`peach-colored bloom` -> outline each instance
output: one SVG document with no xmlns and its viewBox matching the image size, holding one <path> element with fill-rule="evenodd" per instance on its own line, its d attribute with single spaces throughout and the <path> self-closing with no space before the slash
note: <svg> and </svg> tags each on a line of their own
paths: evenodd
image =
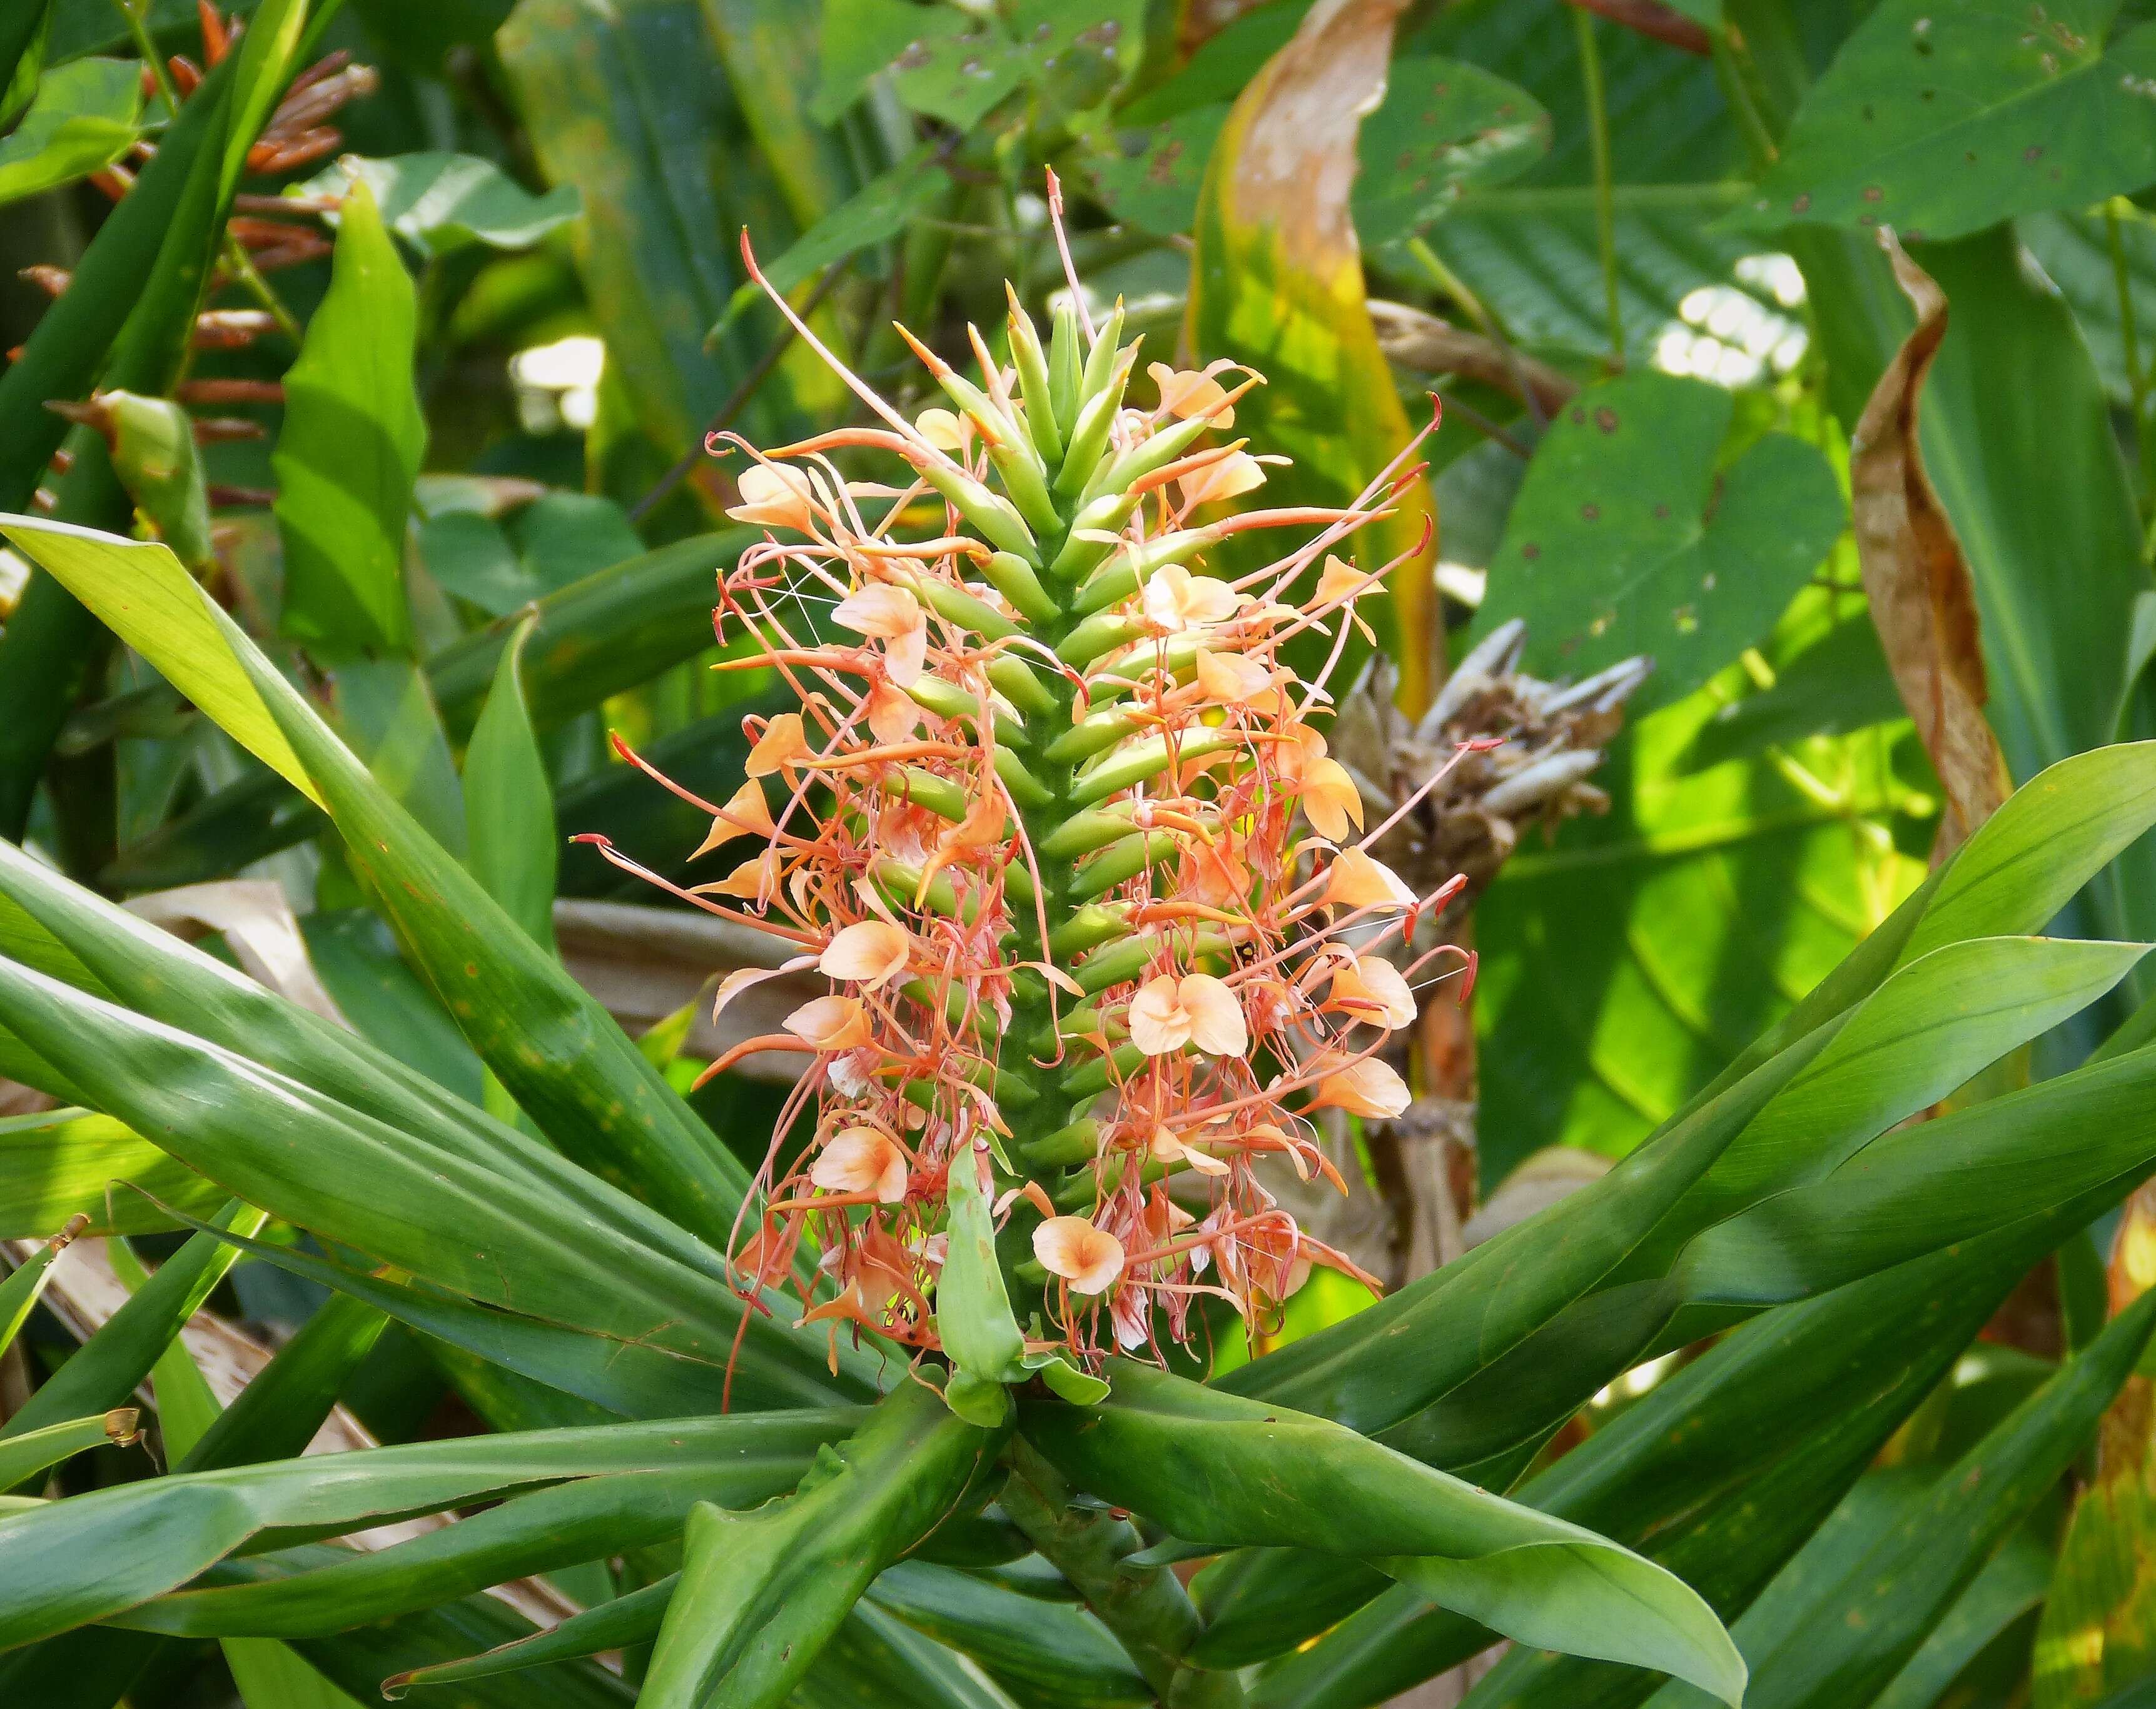
<svg viewBox="0 0 2156 1709">
<path fill-rule="evenodd" d="M 913 736 L 920 726 L 924 711 L 911 697 L 888 681 L 878 680 L 870 686 L 866 718 L 871 732 L 880 742 L 892 743 L 904 741 Z"/>
<path fill-rule="evenodd" d="M 1394 1029 L 1406 1027 L 1414 1020 L 1418 1008 L 1404 976 L 1393 964 L 1378 956 L 1357 956 L 1335 967 L 1329 993 L 1334 1002 L 1351 1005 L 1358 1019 Z"/>
<path fill-rule="evenodd" d="M 801 714 L 787 711 L 773 719 L 752 747 L 744 766 L 747 776 L 752 779 L 776 773 L 783 766 L 794 765 L 811 755 Z"/>
<path fill-rule="evenodd" d="M 897 1203 L 904 1198 L 908 1176 L 905 1152 L 891 1137 L 875 1128 L 855 1125 L 841 1130 L 822 1148 L 808 1173 L 812 1184 L 828 1191 L 849 1193 L 874 1193 L 880 1203 Z"/>
<path fill-rule="evenodd" d="M 744 782 L 719 815 L 714 819 L 711 831 L 690 857 L 696 859 L 742 835 L 752 834 L 767 838 L 775 833 L 775 827 L 760 785 L 753 778 Z"/>
<path fill-rule="evenodd" d="M 757 526 L 784 527 L 803 532 L 810 531 L 813 487 L 805 472 L 784 465 L 754 463 L 742 470 L 737 485 L 741 501 L 726 512 L 733 520 Z"/>
<path fill-rule="evenodd" d="M 1240 598 L 1227 583 L 1214 578 L 1194 575 L 1183 566 L 1172 564 L 1155 572 L 1145 585 L 1144 599 L 1147 618 L 1170 634 L 1226 622 L 1239 608 Z"/>
<path fill-rule="evenodd" d="M 1408 908 L 1413 906 L 1416 899 L 1412 890 L 1389 869 L 1357 846 L 1339 850 L 1329 865 L 1324 901 L 1354 910 L 1368 907 Z"/>
<path fill-rule="evenodd" d="M 1177 1135 L 1173 1130 L 1163 1125 L 1156 1128 L 1148 1144 L 1152 1157 L 1167 1166 L 1184 1162 L 1198 1173 L 1213 1177 L 1229 1173 L 1231 1165 Z"/>
<path fill-rule="evenodd" d="M 847 926 L 837 932 L 819 958 L 819 968 L 830 978 L 857 983 L 871 989 L 877 988 L 901 975 L 909 963 L 912 941 L 904 928 L 884 920 L 870 920 Z"/>
<path fill-rule="evenodd" d="M 873 583 L 841 601 L 832 612 L 834 620 L 847 628 L 886 643 L 886 660 L 892 681 L 903 689 L 919 680 L 924 670 L 927 639 L 926 615 L 912 591 L 887 583 Z"/>
<path fill-rule="evenodd" d="M 1338 761 L 1322 757 L 1306 764 L 1301 780 L 1301 803 L 1305 814 L 1319 834 L 1337 844 L 1347 838 L 1351 826 L 1359 830 L 1364 822 L 1362 797 L 1351 774 Z"/>
<path fill-rule="evenodd" d="M 1082 1217 L 1066 1215 L 1046 1219 L 1034 1229 L 1032 1243 L 1035 1256 L 1046 1270 L 1069 1282 L 1073 1293 L 1094 1296 L 1106 1291 L 1122 1273 L 1125 1255 L 1123 1245 L 1116 1237 Z"/>
<path fill-rule="evenodd" d="M 1219 653 L 1200 648 L 1195 656 L 1195 675 L 1199 686 L 1207 700 L 1224 705 L 1250 704 L 1265 696 L 1272 684 L 1272 673 L 1261 660 L 1235 654 Z"/>
<path fill-rule="evenodd" d="M 1379 1060 L 1373 1058 L 1355 1061 L 1324 1075 L 1316 1085 L 1311 1107 L 1334 1106 L 1367 1118 L 1390 1119 L 1404 1112 L 1412 1099 L 1408 1087 L 1394 1070 Z"/>
<path fill-rule="evenodd" d="M 874 1034 L 863 1003 L 855 997 L 834 994 L 816 998 L 792 1012 L 784 1021 L 785 1028 L 820 1051 L 844 1051 L 870 1044 Z"/>
<path fill-rule="evenodd" d="M 762 897 L 768 888 L 776 885 L 779 870 L 779 854 L 776 847 L 767 846 L 718 881 L 694 887 L 697 893 L 719 895 L 753 901 Z"/>
<path fill-rule="evenodd" d="M 1254 457 L 1240 450 L 1178 478 L 1178 485 L 1184 504 L 1189 506 L 1218 502 L 1240 495 L 1264 484 L 1265 469 Z"/>
<path fill-rule="evenodd" d="M 1146 1055 L 1166 1055 L 1191 1043 L 1209 1055 L 1240 1055 L 1248 1049 L 1248 1034 L 1241 1007 L 1229 988 L 1217 978 L 1204 974 L 1188 974 L 1179 979 L 1164 973 L 1148 982 L 1132 999 L 1127 1019 L 1132 1040 Z"/>
<path fill-rule="evenodd" d="M 1227 393 L 1219 382 L 1201 371 L 1175 371 L 1163 362 L 1151 362 L 1147 370 L 1159 390 L 1163 408 L 1179 419 L 1207 414 L 1214 428 L 1224 431 L 1232 428 L 1235 418 L 1232 407 L 1222 407 Z"/>
</svg>

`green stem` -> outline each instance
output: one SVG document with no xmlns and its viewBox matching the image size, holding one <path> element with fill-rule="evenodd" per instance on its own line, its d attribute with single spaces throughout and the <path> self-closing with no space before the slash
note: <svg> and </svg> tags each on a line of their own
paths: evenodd
<svg viewBox="0 0 2156 1709">
<path fill-rule="evenodd" d="M 1184 1658 L 1203 1629 L 1203 1621 L 1180 1581 L 1168 1567 L 1136 1567 L 1129 1560 L 1145 1546 L 1131 1522 L 1103 1508 L 1075 1505 L 1075 1492 L 1059 1472 L 1022 1439 L 1013 1439 L 1006 1453 L 1013 1471 L 998 1499 L 1004 1510 L 1044 1558 L 1057 1568 L 1124 1647 L 1163 1704 L 1173 1709 L 1233 1709 L 1245 1701 L 1237 1675 L 1195 1669 Z"/>
<path fill-rule="evenodd" d="M 1609 365 L 1614 371 L 1625 364 L 1625 344 L 1614 231 L 1613 177 L 1604 82 L 1593 15 L 1582 7 L 1573 12 L 1589 118 L 1594 172 L 1599 250 L 1604 287 L 1610 343 Z"/>
<path fill-rule="evenodd" d="M 157 87 L 158 91 L 167 105 L 168 116 L 177 117 L 180 106 L 180 98 L 163 56 L 160 53 L 148 28 L 146 7 L 140 9 L 129 0 L 115 0 L 115 4 L 126 21 L 128 29 Z"/>
<path fill-rule="evenodd" d="M 235 280 L 270 313 L 280 331 L 295 349 L 302 343 L 303 331 L 299 321 L 256 266 L 242 242 L 228 230 L 225 234 L 223 260 Z"/>
<path fill-rule="evenodd" d="M 2144 369 L 2139 348 L 2130 267 L 2126 252 L 2117 198 L 2106 201 L 2103 210 L 2107 239 L 2118 307 L 2123 357 L 2131 397 L 2132 414 L 2138 449 L 2138 508 L 2145 523 L 2150 519 L 2152 494 L 2156 494 L 2156 435 L 2153 435 L 2146 408 L 2150 380 Z"/>
</svg>

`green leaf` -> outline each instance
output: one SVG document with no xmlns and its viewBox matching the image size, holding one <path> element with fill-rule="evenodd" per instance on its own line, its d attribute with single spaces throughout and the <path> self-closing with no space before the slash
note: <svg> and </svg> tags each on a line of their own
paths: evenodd
<svg viewBox="0 0 2156 1709">
<path fill-rule="evenodd" d="M 1721 1625 L 1697 1595 L 1661 1569 L 1589 1531 L 1517 1506 L 1414 1462 L 1337 1425 L 1275 1405 L 1234 1397 L 1122 1361 L 1113 1367 L 1116 1398 L 1093 1409 L 1027 1404 L 1022 1416 L 1027 1438 L 1084 1489 L 1149 1515 L 1177 1537 L 1208 1545 L 1293 1545 L 1368 1561 L 1423 1594 L 1519 1641 L 1673 1672 L 1734 1706 L 1744 1696 L 1744 1670 Z"/>
<path fill-rule="evenodd" d="M 1178 113 L 1130 139 L 1132 146 L 1096 162 L 1092 175 L 1096 195 L 1116 218 L 1162 236 L 1176 236 L 1190 231 L 1196 216 L 1208 159 L 1228 116 L 1229 106 L 1223 102 Z"/>
<path fill-rule="evenodd" d="M 0 1446 L 0 1488 L 12 1489 L 77 1454 L 95 1447 L 126 1445 L 136 1440 L 138 1414 L 134 1408 L 118 1408 L 101 1414 L 63 1422 L 9 1436 Z"/>
<path fill-rule="evenodd" d="M 462 791 L 449 741 L 424 671 L 409 658 L 398 654 L 376 658 L 354 654 L 343 657 L 326 673 L 331 710 L 343 740 L 390 799 L 407 811 L 426 835 L 454 855 L 465 854 L 467 820 Z"/>
<path fill-rule="evenodd" d="M 1539 103 L 1517 85 L 1463 60 L 1402 55 L 1390 64 L 1384 100 L 1362 126 L 1358 140 L 1358 169 L 1353 200 L 1355 223 L 1363 244 L 1373 248 L 1406 239 L 1436 221 L 1468 190 L 1504 183 L 1532 167 L 1550 147 L 1550 118 Z"/>
<path fill-rule="evenodd" d="M 1074 1706 L 1137 1706 L 1154 1701 L 1152 1691 L 1121 1645 L 1096 1617 L 1081 1607 L 1030 1597 L 968 1573 L 916 1559 L 895 1563 L 879 1576 L 868 1592 L 868 1604 L 885 1609 L 920 1631 L 971 1656 L 1022 1701 Z"/>
<path fill-rule="evenodd" d="M 223 639 L 213 609 L 171 552 L 161 543 L 130 541 L 87 529 L 28 516 L 0 516 L 0 535 L 74 594 L 126 644 L 156 662 L 162 674 L 221 728 L 319 805 L 321 798 L 254 683 Z"/>
<path fill-rule="evenodd" d="M 402 573 L 406 524 L 427 433 L 413 378 L 417 304 L 412 282 L 384 228 L 372 193 L 363 181 L 355 184 L 342 206 L 329 290 L 311 322 L 301 352 L 285 377 L 287 411 L 272 461 L 280 485 L 275 511 L 285 552 L 284 628 L 296 639 L 348 649 L 408 651 L 413 638 Z"/>
<path fill-rule="evenodd" d="M 69 1223 L 0 1280 L 0 1353 L 5 1352 L 36 1306 L 52 1275 L 52 1266 L 61 1252 L 80 1231 L 80 1225 Z"/>
<path fill-rule="evenodd" d="M 346 1297 L 333 1296 L 317 1309 L 249 1381 L 230 1405 L 222 1409 L 194 1443 L 182 1450 L 167 1440 L 168 1452 L 178 1454 L 177 1470 L 192 1472 L 295 1457 L 303 1452 L 333 1408 L 346 1382 L 376 1345 L 388 1321 L 382 1313 Z"/>
<path fill-rule="evenodd" d="M 358 1530 L 387 1520 L 478 1501 L 518 1489 L 610 1475 L 702 1470 L 715 1494 L 750 1502 L 787 1486 L 819 1444 L 851 1427 L 851 1414 L 814 1413 L 599 1427 L 432 1442 L 221 1470 L 167 1475 L 0 1517 L 0 1643 L 11 1646 L 117 1614 L 173 1589 L 264 1532 L 304 1531 L 320 1536 Z"/>
<path fill-rule="evenodd" d="M 217 1234 L 193 1234 L 120 1310 L 115 1313 L 0 1428 L 0 1440 L 9 1440 L 56 1423 L 110 1410 L 122 1404 L 149 1373 L 161 1355 L 229 1269 L 236 1254 Z M 234 1203 L 219 1219 L 220 1226 L 252 1235 L 264 1222 L 263 1213 Z"/>
<path fill-rule="evenodd" d="M 2156 69 L 2156 31 L 2132 28 L 2106 51 L 2102 38 L 2119 9 L 2118 0 L 2067 0 L 2035 21 L 2011 10 L 1934 7 L 1922 0 L 1887 0 L 1853 31 L 1798 110 L 1777 160 L 1747 203 L 1748 223 L 1765 228 L 1795 222 L 1897 228 L 1905 238 L 1953 239 L 2038 208 L 2077 208 L 2156 181 L 2156 100 L 2146 88 Z"/>
<path fill-rule="evenodd" d="M 2054 1555 L 2040 1509 L 2033 1521 L 2019 1527 L 1984 1566 L 1930 1632 L 1915 1654 L 1873 1702 L 1872 1709 L 1932 1709 L 1984 1650 L 2017 1622 L 2046 1604 L 2053 1581 Z"/>
<path fill-rule="evenodd" d="M 977 1472 L 993 1460 L 1002 1437 L 965 1424 L 919 1385 L 902 1382 L 845 1443 L 821 1451 L 816 1467 L 789 1499 L 752 1515 L 739 1516 L 701 1503 L 690 1517 L 681 1583 L 666 1611 L 639 1701 L 645 1709 L 756 1709 L 782 1704 L 879 1571 L 919 1542 L 951 1511 Z"/>
<path fill-rule="evenodd" d="M 475 876 L 529 938 L 550 952 L 554 947 L 552 909 L 558 865 L 558 847 L 550 779 L 525 706 L 521 675 L 521 658 L 536 623 L 536 616 L 521 624 L 502 654 L 493 689 L 477 721 L 466 756 L 463 782 L 471 868 Z"/>
<path fill-rule="evenodd" d="M 1540 675 L 1585 676 L 1637 653 L 1653 658 L 1656 671 L 1632 705 L 1640 712 L 1685 695 L 1767 634 L 1828 552 L 1845 523 L 1845 510 L 1830 467 L 1817 450 L 1785 434 L 1767 434 L 1723 469 L 1717 457 L 1734 412 L 1730 393 L 1705 382 L 1647 372 L 1603 382 L 1585 390 L 1558 417 L 1539 445 L 1512 510 L 1472 634 L 1478 637 L 1515 617 L 1527 622 L 1527 666 Z"/>
<path fill-rule="evenodd" d="M 2005 1536 L 2080 1453 L 2112 1396 L 2131 1373 L 2156 1322 L 2156 1298 L 2144 1296 L 1967 1454 L 1859 1558 L 1805 1581 L 1772 1587 L 1732 1629 L 1753 1671 L 1753 1709 L 1815 1709 L 1871 1700 L 1902 1667 Z M 1676 1709 L 1702 1700 L 1674 1684 L 1653 1701 L 1658 1709 Z"/>
<path fill-rule="evenodd" d="M 1024 1338 L 1014 1316 L 996 1248 L 996 1233 L 990 1206 L 971 1147 L 964 1147 L 954 1159 L 949 1173 L 947 1230 L 948 1250 L 936 1291 L 936 1329 L 952 1368 L 945 1396 L 954 1412 L 982 1428 L 993 1428 L 1006 1420 L 1011 1409 L 1003 1385 L 1025 1378 Z"/>
<path fill-rule="evenodd" d="M 202 1216 L 212 1214 L 228 1198 L 225 1190 L 187 1168 L 108 1116 L 64 1109 L 0 1120 L 0 1238 L 18 1239 L 46 1236 L 80 1214 L 90 1219 L 85 1230 L 94 1234 L 162 1233 L 176 1225 L 142 1194 Z M 141 1192 L 110 1190 L 118 1182 L 131 1183 Z"/>
<path fill-rule="evenodd" d="M 430 259 L 474 244 L 504 252 L 527 249 L 578 215 L 580 198 L 574 187 L 561 186 L 535 197 L 488 160 L 454 152 L 429 151 L 375 158 L 347 154 L 316 178 L 286 189 L 288 196 L 342 198 L 353 183 L 365 184 L 383 223 L 408 242 L 420 256 Z"/>
<path fill-rule="evenodd" d="M 0 205 L 67 184 L 112 164 L 131 146 L 138 134 L 142 80 L 136 62 L 84 58 L 48 71 L 38 83 L 36 95 L 14 131 L 0 140 Z"/>
<path fill-rule="evenodd" d="M 875 78 L 919 43 L 924 44 L 961 34 L 966 21 L 953 11 L 905 4 L 903 0 L 829 0 L 822 8 L 820 84 L 808 110 L 812 116 L 828 125 L 841 117 Z"/>
<path fill-rule="evenodd" d="M 823 25 L 816 9 L 794 5 L 791 0 L 701 0 L 706 33 L 725 69 L 761 160 L 769 168 L 797 224 L 806 227 L 847 199 L 867 172 L 859 168 L 855 140 L 815 108 L 814 98 L 822 78 L 819 37 Z"/>
</svg>

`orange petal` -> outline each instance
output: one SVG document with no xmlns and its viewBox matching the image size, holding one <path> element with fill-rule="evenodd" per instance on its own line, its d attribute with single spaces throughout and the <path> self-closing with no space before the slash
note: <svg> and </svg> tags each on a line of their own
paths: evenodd
<svg viewBox="0 0 2156 1709">
<path fill-rule="evenodd" d="M 1195 654 L 1195 678 L 1206 699 L 1225 706 L 1251 702 L 1271 685 L 1271 672 L 1261 661 L 1239 654 L 1220 654 L 1200 648 Z"/>
<path fill-rule="evenodd" d="M 776 773 L 783 766 L 793 764 L 810 755 L 801 715 L 789 711 L 774 717 L 752 747 L 744 768 L 751 779 Z"/>
<path fill-rule="evenodd" d="M 1181 1049 L 1192 1035 L 1191 1019 L 1179 1001 L 1178 983 L 1172 976 L 1161 975 L 1148 982 L 1131 1000 L 1127 1020 L 1132 1041 L 1149 1057 L 1168 1055 Z"/>
<path fill-rule="evenodd" d="M 776 885 L 778 865 L 778 851 L 768 846 L 732 871 L 724 880 L 693 887 L 696 893 L 723 895 L 754 901 L 762 896 L 767 885 Z"/>
<path fill-rule="evenodd" d="M 1221 980 L 1210 975 L 1199 973 L 1184 976 L 1177 989 L 1180 1006 L 1189 1019 L 1189 1037 L 1200 1050 L 1212 1055 L 1241 1055 L 1247 1050 L 1249 1040 L 1242 1008 L 1232 992 Z"/>
<path fill-rule="evenodd" d="M 1265 478 L 1264 466 L 1247 453 L 1238 451 L 1179 478 L 1178 485 L 1185 505 L 1214 503 L 1240 495 L 1262 485 Z"/>
<path fill-rule="evenodd" d="M 880 1203 L 896 1203 L 904 1198 L 908 1173 L 904 1152 L 888 1136 L 870 1127 L 851 1127 L 842 1130 L 825 1145 L 808 1173 L 812 1184 L 829 1191 L 842 1193 L 875 1193 Z"/>
<path fill-rule="evenodd" d="M 775 827 L 760 786 L 753 778 L 743 783 L 718 817 L 715 818 L 710 832 L 691 856 L 696 859 L 742 835 L 754 834 L 767 837 L 775 833 Z"/>
<path fill-rule="evenodd" d="M 1340 849 L 1328 867 L 1325 901 L 1355 909 L 1374 906 L 1406 908 L 1413 906 L 1416 900 L 1413 891 L 1389 869 L 1358 847 Z"/>
<path fill-rule="evenodd" d="M 1207 413 L 1214 427 L 1224 431 L 1233 427 L 1233 408 L 1218 408 L 1226 396 L 1225 389 L 1214 378 L 1201 372 L 1173 370 L 1163 362 L 1150 363 L 1147 372 L 1159 390 L 1163 407 L 1179 419 Z"/>
<path fill-rule="evenodd" d="M 1394 1029 L 1404 1027 L 1414 1020 L 1418 1010 L 1411 989 L 1399 970 L 1379 956 L 1358 957 L 1335 968 L 1329 992 L 1332 1001 L 1356 1005 L 1356 1019 Z"/>
<path fill-rule="evenodd" d="M 916 732 L 923 717 L 923 709 L 912 698 L 889 683 L 878 680 L 870 688 L 866 718 L 871 731 L 880 743 L 893 743 L 907 740 Z"/>
<path fill-rule="evenodd" d="M 1033 1246 L 1036 1258 L 1050 1273 L 1067 1280 L 1074 1293 L 1092 1296 L 1105 1292 L 1122 1273 L 1125 1253 L 1120 1240 L 1080 1216 L 1062 1216 L 1045 1220 L 1034 1230 Z"/>
<path fill-rule="evenodd" d="M 1316 1086 L 1312 1107 L 1337 1106 L 1359 1116 L 1384 1119 L 1399 1116 L 1412 1101 L 1409 1088 L 1393 1069 L 1376 1059 L 1365 1059 L 1325 1076 Z"/>
<path fill-rule="evenodd" d="M 886 582 L 872 583 L 840 601 L 832 612 L 834 620 L 855 632 L 880 639 L 892 639 L 923 624 L 921 604 L 911 590 Z"/>
<path fill-rule="evenodd" d="M 805 472 L 786 466 L 755 463 L 742 470 L 737 484 L 740 502 L 726 511 L 734 520 L 757 526 L 781 526 L 804 532 L 810 529 L 812 485 Z"/>
<path fill-rule="evenodd" d="M 872 1042 L 873 1034 L 864 1004 L 855 997 L 834 994 L 814 998 L 788 1015 L 784 1028 L 821 1051 L 835 1051 L 853 1049 Z"/>
<path fill-rule="evenodd" d="M 1362 797 L 1351 775 L 1340 762 L 1327 757 L 1307 762 L 1303 768 L 1301 803 L 1306 818 L 1321 835 L 1337 844 L 1347 839 L 1351 826 L 1359 830 L 1364 820 Z"/>
<path fill-rule="evenodd" d="M 829 977 L 876 989 L 902 973 L 909 962 L 911 943 L 905 929 L 887 921 L 872 920 L 850 925 L 836 933 L 819 959 L 819 968 Z"/>
</svg>

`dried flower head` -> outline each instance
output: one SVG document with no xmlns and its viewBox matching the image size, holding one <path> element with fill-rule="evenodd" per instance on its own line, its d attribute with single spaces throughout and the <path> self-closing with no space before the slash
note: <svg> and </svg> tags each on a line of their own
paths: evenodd
<svg viewBox="0 0 2156 1709">
<path fill-rule="evenodd" d="M 1265 466 L 1224 432 L 1255 377 L 1219 362 L 1196 373 L 1152 366 L 1152 404 L 1127 395 L 1137 346 L 1121 342 L 1121 309 L 1095 329 L 1074 284 L 1045 343 L 1013 295 L 1005 362 L 974 332 L 978 381 L 912 343 L 952 407 L 904 418 L 796 325 L 876 419 L 748 457 L 733 515 L 767 531 L 721 580 L 721 636 L 749 635 L 799 697 L 800 710 L 751 729 L 750 784 L 713 814 L 706 849 L 762 839 L 732 874 L 682 895 L 785 941 L 834 988 L 728 1055 L 789 1049 L 810 1058 L 783 1122 L 813 1105 L 816 1137 L 791 1174 L 767 1161 L 753 1234 L 734 1255 L 744 1288 L 783 1284 L 813 1251 L 812 1318 L 958 1357 L 957 1322 L 1024 1322 L 1024 1368 L 1092 1365 L 1101 1352 L 1188 1337 L 1196 1297 L 1217 1294 L 1254 1322 L 1276 1310 L 1316 1263 L 1353 1267 L 1303 1234 L 1263 1184 L 1265 1169 L 1329 1172 L 1308 1116 L 1321 1106 L 1396 1114 L 1408 1092 L 1376 1053 L 1414 1014 L 1415 964 L 1394 966 L 1423 900 L 1363 849 L 1363 802 L 1318 729 L 1360 598 L 1383 583 L 1337 555 L 1412 475 L 1413 445 L 1350 507 L 1219 509 L 1262 488 Z M 1229 538 L 1278 529 L 1298 541 L 1264 567 L 1230 577 L 1208 569 L 1209 552 Z M 1297 637 L 1330 659 L 1306 680 L 1288 662 Z M 1024 1374 L 1013 1361 L 968 1379 Z"/>
</svg>

